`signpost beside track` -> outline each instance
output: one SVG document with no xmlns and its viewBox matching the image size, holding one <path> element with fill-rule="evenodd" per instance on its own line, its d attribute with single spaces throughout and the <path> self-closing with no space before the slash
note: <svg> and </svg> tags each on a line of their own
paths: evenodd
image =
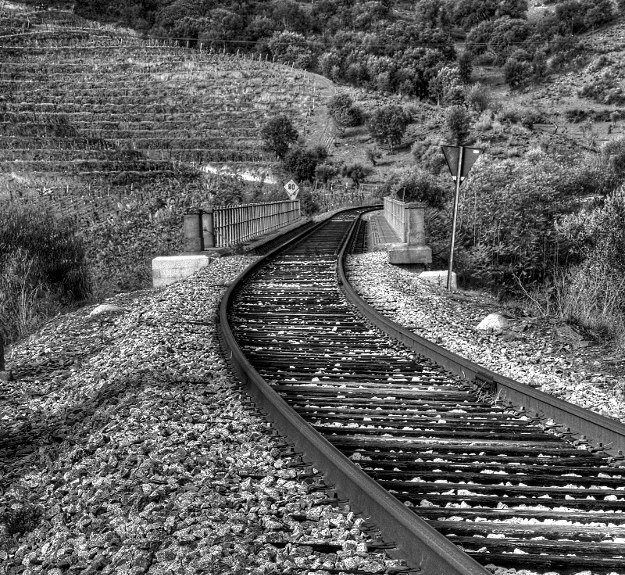
<svg viewBox="0 0 625 575">
<path fill-rule="evenodd" d="M 452 285 L 453 257 L 454 253 L 458 206 L 460 185 L 464 180 L 468 174 L 471 168 L 476 161 L 483 150 L 479 148 L 475 148 L 463 146 L 453 146 L 443 145 L 441 147 L 449 168 L 452 178 L 455 182 L 455 189 L 450 250 L 447 281 L 447 289 L 450 290 Z"/>
</svg>

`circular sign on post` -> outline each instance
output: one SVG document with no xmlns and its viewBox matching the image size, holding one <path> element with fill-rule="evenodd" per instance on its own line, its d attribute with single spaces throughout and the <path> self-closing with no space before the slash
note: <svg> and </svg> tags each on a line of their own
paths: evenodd
<svg viewBox="0 0 625 575">
<path fill-rule="evenodd" d="M 295 200 L 297 197 L 299 190 L 299 188 L 295 181 L 291 180 L 285 184 L 284 187 L 288 195 L 291 200 Z"/>
</svg>

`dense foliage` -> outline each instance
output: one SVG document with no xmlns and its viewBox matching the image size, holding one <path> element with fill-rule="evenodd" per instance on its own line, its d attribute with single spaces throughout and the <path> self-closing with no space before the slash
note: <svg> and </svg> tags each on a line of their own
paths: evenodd
<svg viewBox="0 0 625 575">
<path fill-rule="evenodd" d="M 283 166 L 298 182 L 305 181 L 312 182 L 315 178 L 316 170 L 317 166 L 327 158 L 327 152 L 325 148 L 321 147 L 316 147 L 312 149 L 308 149 L 301 147 L 293 147 L 286 155 L 283 162 Z"/>
<path fill-rule="evenodd" d="M 55 219 L 48 212 L 5 203 L 0 209 L 0 327 L 5 337 L 12 340 L 36 327 L 43 317 L 48 314 L 87 297 L 90 292 L 89 280 L 83 243 L 76 234 L 75 226 L 68 219 Z"/>
<path fill-rule="evenodd" d="M 603 199 L 611 195 L 624 178 L 618 167 L 625 156 L 623 145 L 617 142 L 607 146 L 600 158 L 575 159 L 574 163 L 560 158 L 555 158 L 535 149 L 520 160 L 490 160 L 486 157 L 475 165 L 462 195 L 461 209 L 463 216 L 458 242 L 465 253 L 464 270 L 471 278 L 502 292 L 512 293 L 521 289 L 527 290 L 552 281 L 555 274 L 572 267 L 581 265 L 600 249 L 605 259 L 615 269 L 623 265 L 622 256 L 623 238 L 614 236 L 623 233 L 603 229 L 608 220 L 616 222 L 616 208 L 601 212 L 604 224 L 598 224 L 599 216 L 593 216 L 594 225 L 589 225 L 586 215 L 581 221 L 575 214 L 594 213 L 579 210 L 593 201 L 602 205 Z M 614 248 L 607 250 L 609 242 L 614 242 Z"/>
<path fill-rule="evenodd" d="M 367 122 L 367 126 L 371 134 L 376 141 L 392 148 L 400 143 L 402 138 L 411 119 L 409 113 L 401 107 L 397 105 L 388 105 L 375 110 Z"/>
<path fill-rule="evenodd" d="M 527 0 L 418 0 L 411 12 L 396 10 L 394 0 L 323 0 L 307 5 L 290 0 L 261 1 L 257 0 L 217 2 L 213 0 L 138 0 L 129 3 L 118 0 L 76 0 L 76 12 L 84 17 L 121 22 L 153 35 L 181 38 L 216 50 L 256 52 L 278 61 L 321 73 L 334 80 L 373 89 L 438 99 L 430 84 L 443 67 L 453 64 L 456 58 L 452 35 L 460 27 L 467 35 L 467 51 L 457 58 L 460 78 L 465 83 L 470 80 L 473 57 L 487 58 L 502 67 L 510 57 L 515 61 L 510 64 L 511 77 L 517 82 L 520 75 L 511 73 L 522 68 L 537 76 L 544 72 L 546 59 L 550 57 L 552 67 L 572 64 L 572 56 L 581 55 L 577 43 L 572 36 L 603 25 L 616 17 L 612 0 L 566 0 L 557 4 L 539 20 L 527 21 Z"/>
<path fill-rule="evenodd" d="M 420 202 L 425 203 L 432 208 L 439 209 L 443 207 L 446 199 L 446 194 L 445 190 L 434 176 L 424 170 L 418 168 L 407 170 L 403 173 L 397 174 L 385 184 L 389 188 L 390 194 L 400 201 L 409 202 Z"/>
<path fill-rule="evenodd" d="M 281 115 L 270 119 L 262 128 L 261 135 L 265 150 L 275 153 L 277 157 L 284 158 L 289 150 L 289 147 L 298 139 L 298 133 L 291 121 L 288 117 Z"/>
</svg>

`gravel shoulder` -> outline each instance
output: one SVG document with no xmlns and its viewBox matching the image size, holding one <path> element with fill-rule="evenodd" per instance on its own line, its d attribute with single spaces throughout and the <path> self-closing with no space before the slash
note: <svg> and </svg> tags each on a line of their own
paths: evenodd
<svg viewBox="0 0 625 575">
<path fill-rule="evenodd" d="M 625 358 L 623 352 L 586 340 L 569 326 L 553 324 L 538 318 L 510 317 L 510 328 L 500 333 L 484 333 L 475 328 L 486 315 L 497 312 L 507 315 L 511 311 L 505 309 L 493 298 L 481 293 L 460 291 L 450 294 L 444 289 L 421 280 L 415 272 L 389 264 L 386 252 L 371 252 L 349 257 L 347 270 L 350 280 L 360 295 L 376 309 L 417 334 L 438 344 L 487 368 L 602 415 L 625 421 Z"/>
<path fill-rule="evenodd" d="M 318 472 L 303 464 L 239 390 L 219 352 L 214 321 L 218 303 L 227 285 L 253 258 L 236 256 L 217 260 L 196 276 L 168 287 L 113 297 L 105 303 L 118 307 L 93 316 L 94 305 L 54 319 L 36 334 L 10 349 L 6 361 L 18 378 L 13 383 L 0 383 L 0 575 L 80 573 L 129 574 L 200 573 L 315 573 L 321 575 L 359 570 L 374 573 L 393 573 L 403 565 L 375 547 L 376 533 L 347 507 L 330 498 Z"/>
</svg>

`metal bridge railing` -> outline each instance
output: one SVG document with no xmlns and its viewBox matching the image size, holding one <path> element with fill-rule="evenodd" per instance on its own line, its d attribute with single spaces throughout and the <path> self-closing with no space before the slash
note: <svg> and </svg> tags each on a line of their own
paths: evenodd
<svg viewBox="0 0 625 575">
<path fill-rule="evenodd" d="M 217 207 L 208 210 L 203 214 L 204 248 L 233 246 L 253 238 L 285 227 L 301 219 L 301 207 L 299 199 L 292 201 L 281 201 Z"/>
</svg>

